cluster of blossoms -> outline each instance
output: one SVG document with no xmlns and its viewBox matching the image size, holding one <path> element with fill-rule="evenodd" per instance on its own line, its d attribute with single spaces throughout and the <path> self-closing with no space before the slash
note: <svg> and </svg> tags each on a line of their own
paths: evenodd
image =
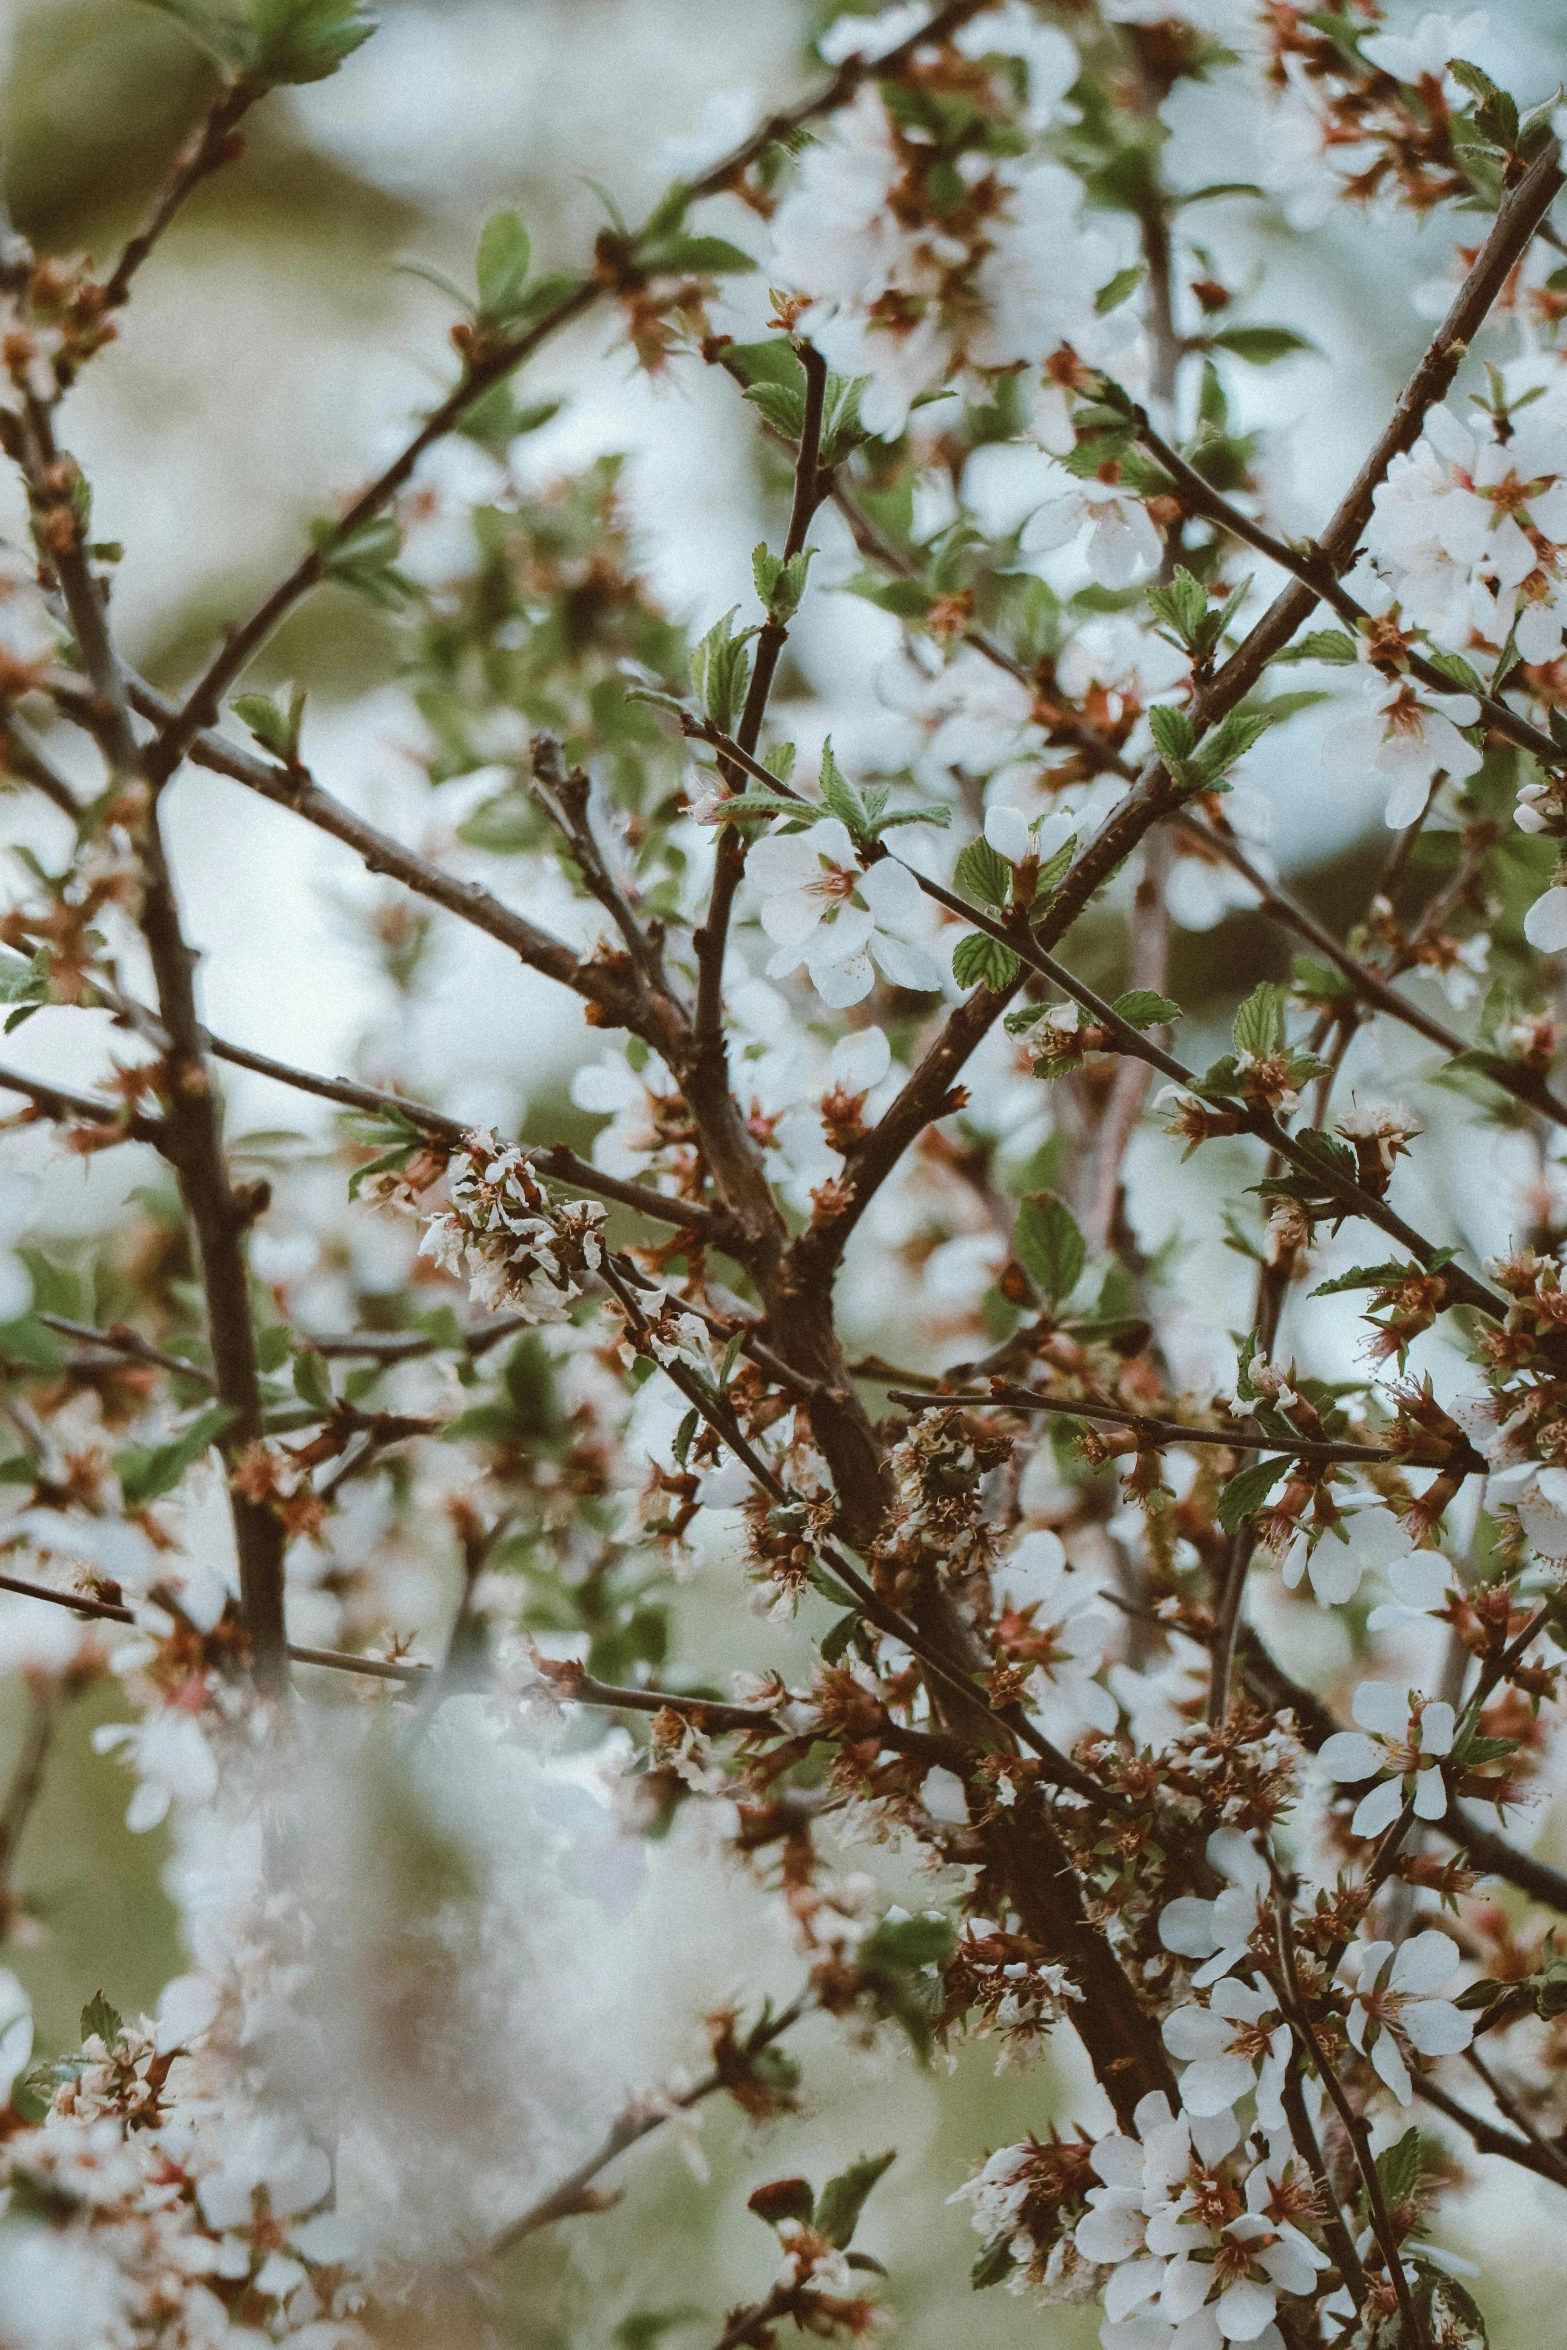
<svg viewBox="0 0 1567 2350">
<path fill-rule="evenodd" d="M 897 85 L 867 86 L 806 155 L 796 181 L 772 220 L 772 266 L 777 282 L 798 292 L 795 321 L 843 376 L 867 378 L 860 411 L 867 429 L 889 438 L 902 432 L 913 401 L 963 375 L 1041 362 L 1056 348 L 1094 336 L 1094 295 L 1114 272 L 1119 257 L 1108 236 L 1081 227 L 1082 184 L 1069 169 L 1018 151 L 1028 140 L 1070 114 L 1063 101 L 1081 71 L 1077 49 L 1067 35 L 1017 1 L 977 12 L 944 50 L 934 46 Z M 918 31 L 918 21 L 895 9 L 883 30 Z M 1012 62 L 1020 66 L 1028 95 L 1019 111 Z M 866 41 L 849 19 L 845 39 Z"/>
<path fill-rule="evenodd" d="M 598 1272 L 603 1262 L 603 1208 L 597 1202 L 551 1203 L 534 1173 L 529 1152 L 515 1146 L 503 1146 L 492 1135 L 454 1154 L 446 1169 L 450 1207 L 428 1223 L 419 1249 L 448 1272 L 466 1277 L 472 1302 L 491 1312 L 507 1308 L 533 1323 L 563 1322 L 587 1279 Z"/>
<path fill-rule="evenodd" d="M 1282 2350 L 1284 2338 L 1274 2321 L 1281 2301 L 1310 2295 L 1329 2262 L 1309 2231 L 1317 2213 L 1312 2183 L 1286 2137 L 1274 2139 L 1260 2159 L 1243 2146 L 1240 2131 L 1227 2109 L 1205 2119 L 1175 2113 L 1157 2092 L 1138 2102 L 1134 2135 L 1116 2132 L 1076 2149 L 1028 2144 L 1002 2149 L 962 2194 L 974 2203 L 973 2226 L 992 2243 L 1009 2251 L 1020 2275 L 1050 2298 L 1082 2299 L 1085 2282 L 1102 2297 L 1107 2317 L 1100 2337 L 1114 2350 L 1215 2350 L 1230 2340 Z"/>
</svg>

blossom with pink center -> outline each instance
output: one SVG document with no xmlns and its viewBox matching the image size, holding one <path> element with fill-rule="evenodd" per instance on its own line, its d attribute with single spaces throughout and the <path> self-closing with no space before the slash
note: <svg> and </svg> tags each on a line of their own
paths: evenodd
<svg viewBox="0 0 1567 2350">
<path fill-rule="evenodd" d="M 1418 694 L 1406 679 L 1369 672 L 1367 684 L 1370 711 L 1332 728 L 1322 742 L 1324 766 L 1348 780 L 1373 771 L 1387 781 L 1385 822 L 1391 829 L 1403 829 L 1421 816 L 1439 774 L 1461 783 L 1480 769 L 1482 757 L 1459 730 L 1476 724 L 1480 707 L 1472 693 Z"/>
<path fill-rule="evenodd" d="M 1365 1681 L 1356 1690 L 1351 1713 L 1361 1729 L 1334 1733 L 1321 1746 L 1318 1760 L 1333 1779 L 1349 1785 L 1375 1777 L 1376 1783 L 1361 1800 L 1351 1822 L 1354 1835 L 1373 1838 L 1388 1828 L 1399 1815 L 1407 1798 L 1412 1798 L 1415 1815 L 1423 1820 L 1440 1820 L 1448 1809 L 1448 1789 L 1441 1765 L 1453 1746 L 1457 1722 L 1452 1704 L 1403 1691 L 1391 1682 Z"/>
<path fill-rule="evenodd" d="M 889 925 L 904 926 L 923 917 L 924 902 L 912 871 L 890 857 L 863 868 L 845 824 L 829 817 L 806 830 L 773 835 L 758 842 L 749 854 L 747 872 L 762 901 L 760 923 L 778 949 L 767 966 L 769 977 L 785 977 L 803 964 L 816 990 L 828 1004 L 840 1010 L 864 999 L 874 983 L 872 957 L 893 984 L 918 991 L 933 991 L 942 985 L 940 969 L 926 951 L 896 935 Z"/>
<path fill-rule="evenodd" d="M 1184 2065 L 1180 2086 L 1183 2108 L 1196 2116 L 1222 2113 L 1255 2090 L 1259 2122 L 1265 2130 L 1284 2127 L 1281 2091 L 1291 2043 L 1290 2032 L 1270 1989 L 1252 1987 L 1228 1975 L 1213 1985 L 1207 2007 L 1192 2002 L 1172 2011 L 1161 2027 L 1166 2048 Z"/>
<path fill-rule="evenodd" d="M 1450 1985 L 1461 1961 L 1452 1939 L 1437 1929 L 1426 1929 L 1396 1947 L 1385 1939 L 1352 1947 L 1345 1961 L 1354 1971 L 1355 1995 L 1347 2021 L 1348 2038 L 1402 2105 L 1410 2103 L 1412 2091 L 1406 2050 L 1430 2057 L 1458 2054 L 1471 2045 L 1474 2018 L 1440 1994 Z"/>
</svg>

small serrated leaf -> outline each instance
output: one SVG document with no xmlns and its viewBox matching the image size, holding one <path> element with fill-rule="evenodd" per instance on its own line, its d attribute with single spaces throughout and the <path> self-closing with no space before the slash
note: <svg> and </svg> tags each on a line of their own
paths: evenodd
<svg viewBox="0 0 1567 2350">
<path fill-rule="evenodd" d="M 82 2042 L 95 2035 L 111 2048 L 123 2030 L 123 2020 L 119 2012 L 107 1999 L 101 1989 L 81 2008 L 80 2027 Z"/>
<path fill-rule="evenodd" d="M 1219 1495 L 1215 1513 L 1220 1529 L 1230 1533 L 1237 1532 L 1245 1518 L 1262 1508 L 1273 1488 L 1290 1466 L 1286 1457 L 1259 1460 L 1242 1469 L 1227 1482 Z"/>
<path fill-rule="evenodd" d="M 954 877 L 956 887 L 961 893 L 997 909 L 1005 909 L 1011 889 L 1013 868 L 981 834 L 966 845 L 957 860 Z"/>
<path fill-rule="evenodd" d="M 997 992 L 1009 986 L 1016 977 L 1019 966 L 1017 957 L 1013 950 L 983 932 L 973 932 L 959 941 L 953 951 L 952 968 L 955 983 L 963 990 L 980 983 Z"/>
<path fill-rule="evenodd" d="M 490 216 L 483 228 L 477 246 L 476 271 L 481 316 L 488 322 L 500 322 L 515 315 L 526 292 L 531 255 L 530 235 L 518 211 L 504 208 Z"/>
<path fill-rule="evenodd" d="M 839 2250 L 847 2249 L 868 2196 L 895 2159 L 895 2149 L 874 2157 L 862 2158 L 826 2182 L 817 2201 L 814 2222 L 816 2231 Z"/>
<path fill-rule="evenodd" d="M 1140 262 L 1119 270 L 1094 295 L 1094 308 L 1096 315 L 1103 316 L 1113 311 L 1126 301 L 1141 285 L 1146 275 L 1146 266 Z"/>
<path fill-rule="evenodd" d="M 324 1357 L 316 1349 L 305 1347 L 295 1353 L 292 1370 L 292 1385 L 300 1399 L 323 1414 L 331 1414 L 335 1402 L 329 1368 Z"/>
<path fill-rule="evenodd" d="M 1154 990 L 1129 990 L 1116 999 L 1113 1008 L 1119 1017 L 1140 1032 L 1156 1025 L 1165 1025 L 1182 1018 L 1181 1006 Z"/>
<path fill-rule="evenodd" d="M 1195 729 L 1188 714 L 1172 705 L 1156 703 L 1148 712 L 1149 724 L 1161 756 L 1178 768 L 1191 757 L 1196 747 Z"/>
<path fill-rule="evenodd" d="M 1086 1263 L 1086 1242 L 1068 1205 L 1053 1193 L 1044 1192 L 1026 1197 L 1020 1204 L 1013 1232 L 1013 1252 L 1027 1274 L 1047 1299 L 1056 1305 L 1064 1301 L 1075 1288 Z"/>
<path fill-rule="evenodd" d="M 1212 332 L 1204 338 L 1207 346 L 1224 350 L 1252 365 L 1267 366 L 1297 352 L 1314 352 L 1317 348 L 1309 338 L 1288 327 L 1273 325 L 1235 325 Z"/>
<path fill-rule="evenodd" d="M 1276 983 L 1261 980 L 1235 1014 L 1232 1034 L 1236 1055 L 1249 1054 L 1256 1060 L 1266 1059 L 1282 1051 L 1285 1043 L 1285 1011 L 1287 991 Z"/>
</svg>

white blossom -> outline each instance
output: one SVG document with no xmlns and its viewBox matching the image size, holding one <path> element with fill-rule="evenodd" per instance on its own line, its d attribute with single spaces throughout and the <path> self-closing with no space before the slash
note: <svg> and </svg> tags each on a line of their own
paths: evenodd
<svg viewBox="0 0 1567 2350">
<path fill-rule="evenodd" d="M 1391 1682 L 1367 1680 L 1357 1687 L 1351 1710 L 1360 1730 L 1333 1733 L 1319 1750 L 1319 1762 L 1333 1779 L 1350 1785 L 1375 1777 L 1376 1783 L 1359 1802 L 1351 1823 L 1354 1835 L 1373 1838 L 1392 1825 L 1409 1797 L 1416 1816 L 1429 1821 L 1444 1817 L 1450 1796 L 1441 1765 L 1455 1743 L 1456 1717 L 1452 1704 L 1403 1691 Z"/>
<path fill-rule="evenodd" d="M 1407 2051 L 1433 2057 L 1459 2053 L 1471 2044 L 1474 2018 L 1441 1995 L 1459 1968 L 1459 1955 L 1449 1936 L 1434 1928 L 1416 1934 L 1396 1947 L 1386 1940 L 1353 1945 L 1345 1958 L 1356 1988 L 1347 2023 L 1349 2037 L 1401 2104 L 1408 2105 L 1412 2094 Z"/>
<path fill-rule="evenodd" d="M 1165 1905 L 1160 1914 L 1159 1933 L 1162 1945 L 1190 1960 L 1202 1960 L 1191 1980 L 1199 1990 L 1216 1982 L 1245 1960 L 1251 1940 L 1265 1917 L 1271 1879 L 1266 1862 L 1250 1839 L 1236 1829 L 1215 1830 L 1206 1841 L 1206 1858 L 1230 1883 L 1213 1899 L 1184 1895 Z"/>
<path fill-rule="evenodd" d="M 1321 754 L 1327 771 L 1351 781 L 1371 771 L 1388 779 L 1384 821 L 1398 830 L 1414 822 L 1423 812 L 1438 773 L 1460 783 L 1478 771 L 1483 757 L 1458 731 L 1477 722 L 1480 707 L 1472 694 L 1416 692 L 1406 681 L 1368 670 L 1365 684 L 1372 711 L 1334 726 L 1324 738 Z"/>
<path fill-rule="evenodd" d="M 1140 495 L 1113 482 L 1072 483 L 1035 512 L 1023 529 L 1022 545 L 1027 553 L 1048 553 L 1073 544 L 1087 533 L 1086 558 L 1091 575 L 1098 585 L 1115 591 L 1158 569 L 1163 544 Z"/>
<path fill-rule="evenodd" d="M 829 817 L 802 832 L 775 834 L 755 844 L 746 869 L 761 902 L 761 925 L 778 949 L 767 965 L 769 977 L 785 977 L 803 964 L 818 993 L 835 1009 L 861 1001 L 874 984 L 872 957 L 892 983 L 918 991 L 940 987 L 941 973 L 927 952 L 896 934 L 923 916 L 924 902 L 912 872 L 890 857 L 862 867 L 845 825 Z"/>
<path fill-rule="evenodd" d="M 1314 1542 L 1306 1529 L 1298 1527 L 1290 1538 L 1281 1563 L 1282 1580 L 1292 1590 L 1307 1576 L 1318 1602 L 1323 1607 L 1341 1605 L 1354 1598 L 1367 1571 L 1387 1567 L 1408 1556 L 1414 1546 L 1402 1523 L 1384 1508 L 1365 1507 L 1346 1514 L 1318 1533 Z"/>
<path fill-rule="evenodd" d="M 1383 32 L 1361 38 L 1360 52 L 1381 70 L 1406 83 L 1416 84 L 1427 78 L 1442 82 L 1451 58 L 1470 56 L 1484 35 L 1488 20 L 1485 11 L 1474 11 L 1459 19 L 1435 11 L 1424 14 L 1406 33 Z"/>
</svg>

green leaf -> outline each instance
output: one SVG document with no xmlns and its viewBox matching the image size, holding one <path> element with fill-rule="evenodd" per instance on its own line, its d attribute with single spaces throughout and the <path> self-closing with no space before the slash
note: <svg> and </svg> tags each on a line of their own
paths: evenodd
<svg viewBox="0 0 1567 2350">
<path fill-rule="evenodd" d="M 770 553 L 764 541 L 752 552 L 753 577 L 759 599 L 775 622 L 786 623 L 794 616 L 803 597 L 808 567 L 815 549 L 804 549 L 786 562 Z"/>
<path fill-rule="evenodd" d="M 457 828 L 457 838 L 488 853 L 503 855 L 520 853 L 539 846 L 543 828 L 538 805 L 528 793 L 508 789 L 481 803 Z"/>
<path fill-rule="evenodd" d="M 954 878 L 957 889 L 971 898 L 998 909 L 1006 908 L 1014 874 L 1011 865 L 980 835 L 965 846 L 957 861 Z"/>
<path fill-rule="evenodd" d="M 476 268 L 480 315 L 491 323 L 509 318 L 516 314 L 526 290 L 531 254 L 530 235 L 519 213 L 513 209 L 499 210 L 485 222 L 478 242 Z"/>
<path fill-rule="evenodd" d="M 296 1353 L 293 1360 L 292 1381 L 296 1393 L 304 1402 L 325 1415 L 330 1415 L 334 1408 L 335 1401 L 329 1368 L 325 1359 L 316 1349 L 305 1347 Z"/>
<path fill-rule="evenodd" d="M 896 2150 L 890 2150 L 875 2157 L 863 2158 L 826 2182 L 816 2205 L 814 2224 L 817 2231 L 839 2250 L 846 2249 L 852 2239 L 863 2207 L 870 2193 L 894 2160 Z"/>
<path fill-rule="evenodd" d="M 1103 316 L 1113 311 L 1128 299 L 1140 286 L 1146 275 L 1146 265 L 1139 263 L 1121 269 L 1095 294 L 1094 308 L 1097 315 Z"/>
<path fill-rule="evenodd" d="M 998 992 L 1009 986 L 1016 977 L 1019 966 L 1016 954 L 1008 947 L 983 932 L 974 932 L 960 940 L 953 950 L 952 969 L 955 982 L 962 990 L 980 984 Z"/>
<path fill-rule="evenodd" d="M 1278 713 L 1270 708 L 1234 711 L 1225 716 L 1200 745 L 1194 762 L 1201 776 L 1210 782 L 1220 776 L 1252 747 L 1275 721 Z"/>
<path fill-rule="evenodd" d="M 286 765 L 297 764 L 306 692 L 303 688 L 294 690 L 286 710 L 266 696 L 252 695 L 237 697 L 231 705 L 233 711 L 260 745 Z"/>
<path fill-rule="evenodd" d="M 1057 1304 L 1065 1300 L 1075 1288 L 1086 1264 L 1086 1242 L 1068 1206 L 1054 1193 L 1044 1192 L 1026 1197 L 1020 1205 L 1013 1232 L 1013 1251 L 1027 1274 L 1048 1300 Z"/>
<path fill-rule="evenodd" d="M 859 1630 L 862 1619 L 858 1611 L 851 1609 L 840 1616 L 818 1645 L 822 1661 L 830 1666 L 839 1664 Z"/>
<path fill-rule="evenodd" d="M 201 1458 L 234 1417 L 233 1407 L 215 1403 L 204 1410 L 178 1437 L 157 1445 L 130 1444 L 111 1456 L 127 1509 L 137 1509 L 176 1487 L 190 1467 Z"/>
<path fill-rule="evenodd" d="M 1119 1017 L 1140 1032 L 1153 1026 L 1169 1024 L 1182 1017 L 1181 1006 L 1154 990 L 1131 990 L 1116 999 L 1113 1008 Z"/>
<path fill-rule="evenodd" d="M 1267 1059 L 1283 1051 L 1285 1043 L 1285 1011 L 1287 991 L 1276 983 L 1262 980 L 1236 1012 L 1233 1027 L 1234 1050 L 1237 1056 L 1248 1053 L 1258 1060 Z"/>
<path fill-rule="evenodd" d="M 1216 1515 L 1220 1528 L 1229 1533 L 1237 1532 L 1245 1518 L 1262 1508 L 1274 1486 L 1290 1467 L 1289 1458 L 1260 1459 L 1240 1471 L 1227 1482 L 1217 1500 Z"/>
<path fill-rule="evenodd" d="M 1205 587 L 1185 567 L 1178 567 L 1168 585 L 1148 590 L 1148 601 L 1155 614 L 1166 622 L 1188 648 L 1195 644 L 1198 630 L 1207 613 L 1208 599 Z"/>
<path fill-rule="evenodd" d="M 1266 191 L 1255 183 L 1240 181 L 1223 181 L 1206 184 L 1168 199 L 1175 205 L 1184 207 L 1204 201 L 1232 197 L 1266 198 Z"/>
<path fill-rule="evenodd" d="M 827 811 L 817 802 L 752 789 L 720 802 L 714 812 L 714 819 L 719 822 L 741 822 L 783 816 L 788 817 L 795 828 L 803 829 L 826 819 Z"/>
<path fill-rule="evenodd" d="M 856 1960 L 861 1983 L 876 2009 L 901 2025 L 922 2064 L 928 2060 L 931 2045 L 930 2018 L 940 2004 L 939 1971 L 951 1957 L 957 1939 L 950 1921 L 939 1912 L 928 1911 L 914 1916 L 886 1915 L 859 1946 Z"/>
<path fill-rule="evenodd" d="M 244 78 L 267 85 L 304 84 L 328 78 L 376 30 L 375 20 L 362 14 L 357 0 L 251 0 L 249 49 Z"/>
<path fill-rule="evenodd" d="M 1471 117 L 1475 128 L 1486 142 L 1504 153 L 1514 153 L 1518 144 L 1520 124 L 1517 102 L 1479 67 L 1468 60 L 1454 58 L 1448 63 L 1451 74 L 1478 102 Z"/>
<path fill-rule="evenodd" d="M 869 814 L 853 787 L 843 775 L 837 764 L 829 738 L 824 742 L 820 770 L 820 786 L 822 801 L 830 816 L 842 822 L 855 842 L 859 845 L 869 838 L 870 821 Z"/>
<path fill-rule="evenodd" d="M 0 1002 L 22 1007 L 12 1013 L 5 1023 L 5 1032 L 9 1034 L 36 1010 L 48 1001 L 49 977 L 49 957 L 46 950 L 40 950 L 29 959 L 7 952 L 0 964 Z"/>
<path fill-rule="evenodd" d="M 123 2020 L 119 2012 L 107 1999 L 100 1988 L 82 2009 L 80 2017 L 80 2033 L 83 2042 L 95 2035 L 112 2048 L 123 2027 Z"/>
<path fill-rule="evenodd" d="M 212 56 L 234 72 L 242 71 L 250 60 L 251 46 L 247 28 L 233 17 L 200 4 L 200 0 L 143 0 L 143 4 L 153 7 L 178 23 Z"/>
<path fill-rule="evenodd" d="M 1394 2143 L 1376 2156 L 1375 2167 L 1384 2196 L 1390 2208 L 1412 2204 L 1418 2196 L 1423 2166 L 1420 2131 L 1412 2126 Z"/>
<path fill-rule="evenodd" d="M 999 2236 L 987 2243 L 972 2265 L 970 2273 L 971 2290 L 984 2290 L 1004 2280 L 1016 2264 L 1009 2237 Z"/>
<path fill-rule="evenodd" d="M 1336 629 L 1323 629 L 1309 632 L 1295 641 L 1278 659 L 1288 661 L 1313 660 L 1332 665 L 1354 665 L 1358 658 L 1355 640 L 1347 631 Z"/>
<path fill-rule="evenodd" d="M 919 824 L 927 824 L 939 829 L 947 829 L 951 819 L 951 810 L 944 806 L 938 805 L 934 807 L 894 811 L 890 813 L 874 815 L 871 828 L 873 835 L 878 838 L 888 830 Z"/>
<path fill-rule="evenodd" d="M 691 651 L 690 666 L 693 688 L 710 718 L 724 733 L 732 735 L 746 696 L 750 675 L 750 660 L 746 649 L 757 630 L 748 628 L 736 634 L 733 628 L 735 606 L 712 625 Z"/>
<path fill-rule="evenodd" d="M 1401 1286 L 1405 1282 L 1425 1277 L 1427 1271 L 1438 1271 L 1456 1256 L 1456 1249 L 1446 1248 L 1434 1252 L 1430 1269 L 1413 1262 L 1388 1260 L 1373 1266 L 1355 1266 L 1339 1276 L 1318 1285 L 1308 1294 L 1319 1296 L 1376 1288 Z"/>
<path fill-rule="evenodd" d="M 822 821 L 827 812 L 815 803 L 752 790 L 722 802 L 714 812 L 719 822 L 740 822 L 785 815 L 802 827 Z"/>
<path fill-rule="evenodd" d="M 310 538 L 326 575 L 355 590 L 383 608 L 396 609 L 414 592 L 411 584 L 394 569 L 395 558 L 401 547 L 401 529 L 391 516 L 376 516 L 346 532 L 333 520 L 322 518 L 310 525 Z"/>
<path fill-rule="evenodd" d="M 758 267 L 756 260 L 742 249 L 722 238 L 704 235 L 674 238 L 661 242 L 655 250 L 639 250 L 638 258 L 650 272 L 702 276 L 749 273 Z"/>
<path fill-rule="evenodd" d="M 1190 758 L 1196 747 L 1196 737 L 1193 722 L 1185 711 L 1168 704 L 1155 704 L 1148 712 L 1150 727 L 1161 756 L 1178 771 Z"/>
<path fill-rule="evenodd" d="M 1209 347 L 1225 350 L 1253 365 L 1266 366 L 1296 352 L 1315 351 L 1317 347 L 1307 337 L 1288 327 L 1265 325 L 1248 326 L 1237 325 L 1213 331 L 1204 339 Z"/>
<path fill-rule="evenodd" d="M 617 2350 L 654 2350 L 666 2333 L 693 2324 L 703 2313 L 692 2305 L 661 2310 L 634 2310 L 617 2324 L 612 2337 Z"/>
<path fill-rule="evenodd" d="M 804 391 L 790 385 L 764 381 L 747 388 L 743 397 L 752 404 L 781 437 L 791 442 L 797 442 L 803 433 L 805 410 Z"/>
</svg>

